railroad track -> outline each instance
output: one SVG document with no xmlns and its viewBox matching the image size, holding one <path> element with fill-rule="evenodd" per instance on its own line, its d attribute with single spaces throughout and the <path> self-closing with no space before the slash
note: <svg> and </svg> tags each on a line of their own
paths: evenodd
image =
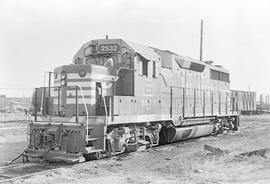
<svg viewBox="0 0 270 184">
<path fill-rule="evenodd" d="M 16 180 L 21 179 L 27 178 L 35 175 L 47 173 L 51 172 L 63 167 L 69 167 L 73 165 L 69 164 L 49 163 L 38 163 L 40 162 L 34 163 L 29 162 L 27 163 L 21 163 L 4 166 L 0 167 L 0 184 L 5 183 L 11 183 Z M 170 146 L 178 146 L 193 142 L 198 140 L 198 138 L 193 138 L 195 139 L 190 139 L 178 142 L 175 142 L 157 146 L 151 148 L 149 148 L 153 150 L 157 150 Z M 115 156 L 124 157 L 128 155 L 126 152 L 122 154 L 115 155 Z M 211 139 L 212 136 L 208 137 L 204 137 Z M 78 163 L 80 164 L 84 164 L 85 162 L 83 163 Z"/>
<path fill-rule="evenodd" d="M 25 122 L 26 124 L 27 120 L 0 120 L 0 123 L 21 123 Z"/>
<path fill-rule="evenodd" d="M 44 164 L 36 163 L 20 163 L 18 164 L 14 164 L 0 167 L 0 183 L 11 183 L 16 180 L 18 179 L 22 179 L 39 174 L 44 174 L 42 173 L 50 172 L 64 166 L 68 166 L 66 165 L 60 164 L 42 163 Z"/>
<path fill-rule="evenodd" d="M 214 135 L 209 135 L 211 136 L 206 136 L 193 138 L 189 139 L 176 142 L 169 143 L 161 145 L 156 146 L 151 148 L 151 149 L 156 150 L 161 149 L 168 146 L 178 146 L 183 145 L 185 144 L 194 142 L 200 140 L 212 140 L 216 138 L 218 136 Z M 220 134 L 219 136 L 223 135 L 224 134 Z"/>
</svg>

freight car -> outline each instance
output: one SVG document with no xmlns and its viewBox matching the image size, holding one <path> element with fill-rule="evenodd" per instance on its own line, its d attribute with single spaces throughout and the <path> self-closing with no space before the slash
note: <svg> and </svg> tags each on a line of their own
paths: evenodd
<svg viewBox="0 0 270 184">
<path fill-rule="evenodd" d="M 37 88 L 33 96 L 33 105 L 35 109 L 35 120 L 29 123 L 28 129 L 29 139 L 29 145 L 24 157 L 33 157 L 53 161 L 82 162 L 88 159 L 95 158 L 144 149 L 154 146 L 187 139 L 221 133 L 225 131 L 234 131 L 238 129 L 239 121 L 238 114 L 230 110 L 230 89 L 229 72 L 221 66 L 215 66 L 210 63 L 195 60 L 191 58 L 179 55 L 167 50 L 163 50 L 131 42 L 121 39 L 97 39 L 85 43 L 74 56 L 73 63 L 55 68 L 53 73 L 55 86 L 51 86 L 50 79 L 48 87 Z M 40 107 L 41 116 L 36 117 Z"/>
<path fill-rule="evenodd" d="M 259 97 L 259 103 L 258 101 L 256 106 L 257 112 L 257 114 L 265 113 L 269 113 L 270 111 L 270 97 L 269 95 L 265 95 L 261 94 Z"/>
<path fill-rule="evenodd" d="M 237 111 L 242 114 L 251 114 L 256 113 L 257 110 L 256 105 L 256 92 L 247 91 L 231 90 L 231 107 L 232 111 Z"/>
</svg>

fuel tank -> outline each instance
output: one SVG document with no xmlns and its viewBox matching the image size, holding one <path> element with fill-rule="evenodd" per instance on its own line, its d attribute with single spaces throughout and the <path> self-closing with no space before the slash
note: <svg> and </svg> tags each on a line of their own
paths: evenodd
<svg viewBox="0 0 270 184">
<path fill-rule="evenodd" d="M 213 124 L 204 124 L 206 125 L 201 125 L 186 127 L 169 127 L 165 129 L 164 128 L 162 132 L 163 134 L 163 142 L 168 142 L 166 143 L 175 142 L 192 138 L 200 137 L 209 135 L 213 132 L 215 127 L 214 126 Z"/>
</svg>

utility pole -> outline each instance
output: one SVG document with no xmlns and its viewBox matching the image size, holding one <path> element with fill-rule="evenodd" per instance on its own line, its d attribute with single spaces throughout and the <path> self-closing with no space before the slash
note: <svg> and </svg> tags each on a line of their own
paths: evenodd
<svg viewBox="0 0 270 184">
<path fill-rule="evenodd" d="M 201 62 L 203 58 L 202 57 L 202 53 L 203 55 L 202 51 L 203 53 L 203 47 L 202 49 L 203 45 L 203 20 L 201 20 L 201 24 L 200 35 L 200 60 Z"/>
</svg>

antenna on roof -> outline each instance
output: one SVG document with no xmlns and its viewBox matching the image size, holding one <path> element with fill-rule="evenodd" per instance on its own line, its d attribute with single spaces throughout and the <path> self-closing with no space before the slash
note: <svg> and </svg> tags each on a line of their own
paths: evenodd
<svg viewBox="0 0 270 184">
<path fill-rule="evenodd" d="M 202 55 L 203 47 L 202 49 L 203 43 L 203 20 L 201 20 L 201 24 L 200 35 L 200 61 L 202 61 Z"/>
</svg>

